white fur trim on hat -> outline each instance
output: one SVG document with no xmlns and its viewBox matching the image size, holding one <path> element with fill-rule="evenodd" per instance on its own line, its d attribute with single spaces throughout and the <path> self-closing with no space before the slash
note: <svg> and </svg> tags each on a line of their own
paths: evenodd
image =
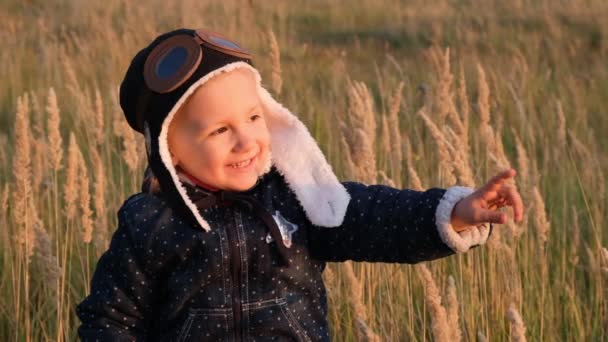
<svg viewBox="0 0 608 342">
<path fill-rule="evenodd" d="M 458 253 L 463 253 L 467 251 L 473 246 L 481 244 L 485 244 L 489 236 L 490 229 L 486 224 L 479 226 L 469 227 L 466 231 L 456 232 L 451 225 L 451 214 L 457 202 L 471 194 L 474 190 L 467 187 L 455 186 L 447 189 L 436 210 L 436 222 L 439 234 L 444 243 L 448 245 L 453 250 Z"/>
<path fill-rule="evenodd" d="M 170 124 L 178 110 L 195 91 L 209 80 L 219 74 L 240 68 L 250 70 L 255 77 L 261 102 L 265 110 L 267 123 L 271 138 L 272 162 L 283 176 L 303 207 L 309 220 L 315 225 L 327 227 L 334 227 L 342 224 L 350 200 L 350 196 L 344 186 L 340 183 L 319 147 L 304 124 L 293 114 L 275 100 L 261 85 L 261 77 L 258 71 L 250 65 L 244 62 L 234 62 L 212 71 L 191 85 L 173 107 L 163 122 L 159 138 L 159 154 L 164 165 L 168 170 L 179 194 L 198 222 L 207 232 L 211 229 L 208 223 L 199 212 L 196 206 L 187 195 L 186 190 L 172 162 L 168 146 L 168 133 Z M 270 171 L 271 161 L 267 160 L 264 173 Z"/>
</svg>

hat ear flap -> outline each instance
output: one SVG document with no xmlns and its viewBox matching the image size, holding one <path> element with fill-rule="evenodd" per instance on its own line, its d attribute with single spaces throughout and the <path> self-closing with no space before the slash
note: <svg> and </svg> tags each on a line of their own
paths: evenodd
<svg viewBox="0 0 608 342">
<path fill-rule="evenodd" d="M 258 87 L 259 97 L 266 114 L 266 121 L 271 137 L 271 145 L 273 162 L 278 171 L 282 174 L 302 205 L 310 221 L 317 226 L 334 227 L 342 224 L 350 198 L 350 196 L 344 187 L 338 180 L 318 145 L 304 124 L 291 112 L 272 98 L 269 92 L 259 84 Z"/>
</svg>

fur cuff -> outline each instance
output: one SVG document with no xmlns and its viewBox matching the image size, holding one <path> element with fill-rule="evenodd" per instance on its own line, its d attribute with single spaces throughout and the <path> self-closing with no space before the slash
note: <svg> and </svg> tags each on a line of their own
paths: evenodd
<svg viewBox="0 0 608 342">
<path fill-rule="evenodd" d="M 472 247 L 476 245 L 485 244 L 490 233 L 489 225 L 485 224 L 478 226 L 470 227 L 466 230 L 460 232 L 456 232 L 451 225 L 451 215 L 456 203 L 465 197 L 471 194 L 474 190 L 467 187 L 455 186 L 447 189 L 436 210 L 436 222 L 439 234 L 444 243 L 457 253 L 463 253 L 467 251 Z"/>
</svg>

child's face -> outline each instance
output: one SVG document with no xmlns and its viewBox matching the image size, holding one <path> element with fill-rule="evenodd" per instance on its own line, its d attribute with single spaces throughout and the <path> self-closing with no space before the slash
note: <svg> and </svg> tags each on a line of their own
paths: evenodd
<svg viewBox="0 0 608 342">
<path fill-rule="evenodd" d="M 190 174 L 204 183 L 216 188 L 235 191 L 249 190 L 256 182 L 258 177 L 264 170 L 264 162 L 268 159 L 270 136 L 265 120 L 254 77 L 248 70 L 236 69 L 213 78 L 197 89 L 180 109 L 171 123 L 168 136 L 168 141 L 174 165 L 178 165 Z"/>
</svg>

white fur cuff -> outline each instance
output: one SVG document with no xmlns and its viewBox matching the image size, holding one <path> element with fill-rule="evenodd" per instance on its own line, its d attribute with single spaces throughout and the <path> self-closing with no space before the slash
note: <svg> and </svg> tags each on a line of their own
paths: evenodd
<svg viewBox="0 0 608 342">
<path fill-rule="evenodd" d="M 453 250 L 458 253 L 463 253 L 467 251 L 473 246 L 486 243 L 490 232 L 489 225 L 485 224 L 480 226 L 474 226 L 460 232 L 456 232 L 451 225 L 451 214 L 457 202 L 475 191 L 467 187 L 455 186 L 447 189 L 444 195 L 440 201 L 436 210 L 436 222 L 439 234 L 444 243 L 448 245 Z"/>
</svg>

